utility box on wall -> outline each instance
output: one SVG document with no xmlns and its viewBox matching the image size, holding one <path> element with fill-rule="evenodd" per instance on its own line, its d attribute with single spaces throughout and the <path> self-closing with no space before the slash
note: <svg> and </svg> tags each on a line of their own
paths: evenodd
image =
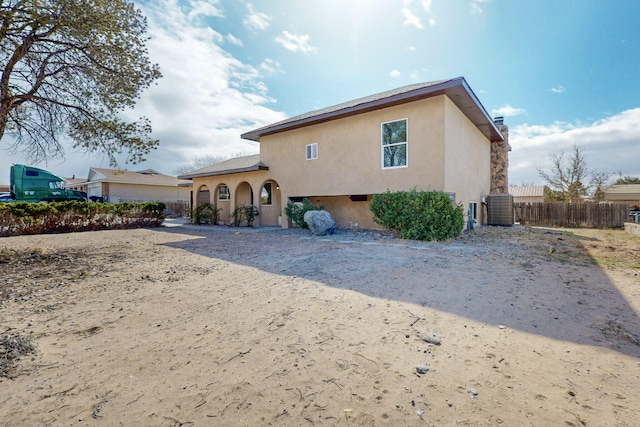
<svg viewBox="0 0 640 427">
<path fill-rule="evenodd" d="M 512 226 L 514 223 L 514 207 L 513 196 L 509 194 L 492 194 L 487 196 L 486 197 L 488 215 L 488 225 L 507 226 Z"/>
</svg>

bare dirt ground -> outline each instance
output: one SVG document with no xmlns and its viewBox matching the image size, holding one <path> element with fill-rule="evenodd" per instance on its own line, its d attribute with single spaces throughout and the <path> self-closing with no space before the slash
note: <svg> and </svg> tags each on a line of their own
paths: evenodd
<svg viewBox="0 0 640 427">
<path fill-rule="evenodd" d="M 265 426 L 491 425 L 514 426 L 633 426 L 640 420 L 640 238 L 617 231 L 574 230 L 570 232 L 519 227 L 478 229 L 473 236 L 443 243 L 426 243 L 393 239 L 378 233 L 342 233 L 322 239 L 299 231 L 238 232 L 237 228 L 183 227 L 0 238 L 0 426 Z"/>
</svg>

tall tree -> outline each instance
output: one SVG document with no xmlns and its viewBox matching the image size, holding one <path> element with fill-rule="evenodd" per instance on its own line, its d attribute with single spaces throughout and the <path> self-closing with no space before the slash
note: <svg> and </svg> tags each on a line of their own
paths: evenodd
<svg viewBox="0 0 640 427">
<path fill-rule="evenodd" d="M 539 174 L 545 181 L 550 190 L 545 193 L 547 201 L 561 201 L 573 203 L 583 201 L 586 196 L 598 197 L 602 194 L 601 190 L 610 176 L 606 173 L 596 172 L 589 170 L 583 151 L 578 145 L 574 145 L 568 160 L 565 160 L 565 153 L 553 154 L 550 157 L 552 162 L 551 171 L 548 172 L 540 168 L 536 168 Z"/>
<path fill-rule="evenodd" d="M 146 45 L 146 19 L 131 1 L 124 0 L 1 0 L 0 13 L 0 141 L 5 135 L 13 137 L 12 150 L 24 152 L 33 161 L 65 156 L 61 137 L 68 136 L 74 147 L 90 152 L 101 152 L 107 155 L 112 166 L 117 166 L 116 155 L 127 152 L 126 162 L 136 163 L 144 160 L 144 156 L 157 147 L 160 141 L 151 139 L 151 122 L 144 116 L 133 122 L 123 121 L 121 114 L 126 108 L 132 108 L 142 92 L 161 76 L 158 65 L 150 62 Z"/>
</svg>

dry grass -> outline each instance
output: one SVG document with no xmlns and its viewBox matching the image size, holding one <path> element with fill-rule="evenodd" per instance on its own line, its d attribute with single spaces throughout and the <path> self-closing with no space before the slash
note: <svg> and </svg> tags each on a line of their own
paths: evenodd
<svg viewBox="0 0 640 427">
<path fill-rule="evenodd" d="M 16 373 L 17 364 L 23 356 L 31 353 L 35 353 L 35 347 L 30 337 L 25 337 L 18 334 L 0 336 L 0 377 L 4 377 L 11 378 L 15 377 Z"/>
<path fill-rule="evenodd" d="M 621 269 L 628 269 L 640 271 L 640 236 L 636 236 L 621 230 L 571 229 L 570 233 L 580 239 L 582 245 L 590 257 L 599 265 L 604 269 L 610 270 Z"/>
</svg>

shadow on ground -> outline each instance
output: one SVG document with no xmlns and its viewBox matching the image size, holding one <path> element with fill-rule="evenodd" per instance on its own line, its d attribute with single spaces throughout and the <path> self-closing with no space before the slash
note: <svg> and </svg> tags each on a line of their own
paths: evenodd
<svg viewBox="0 0 640 427">
<path fill-rule="evenodd" d="M 640 321 L 637 313 L 606 274 L 587 253 L 580 238 L 551 231 L 503 230 L 445 243 L 431 243 L 389 239 L 374 239 L 351 233 L 344 233 L 326 238 L 312 236 L 301 231 L 281 231 L 273 230 L 260 232 L 222 227 L 186 227 L 163 228 L 159 231 L 191 235 L 195 238 L 165 245 L 192 253 L 248 266 L 279 275 L 303 277 L 333 287 L 351 290 L 377 298 L 402 301 L 451 313 L 480 322 L 507 327 L 560 340 L 611 349 L 640 358 L 640 345 L 632 341 L 640 335 Z"/>
</svg>

